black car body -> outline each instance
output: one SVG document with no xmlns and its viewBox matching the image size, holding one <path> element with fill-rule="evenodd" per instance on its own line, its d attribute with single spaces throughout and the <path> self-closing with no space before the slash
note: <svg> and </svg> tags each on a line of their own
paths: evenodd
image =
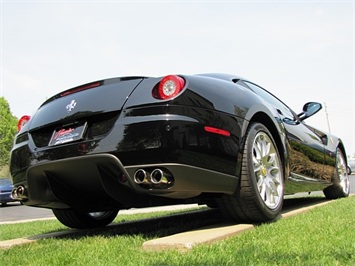
<svg viewBox="0 0 355 266">
<path fill-rule="evenodd" d="M 108 79 L 89 83 L 60 93 L 47 100 L 18 132 L 11 154 L 10 168 L 15 188 L 12 194 L 29 206 L 51 208 L 61 222 L 71 227 L 92 227 L 109 224 L 120 209 L 188 203 L 200 203 L 218 207 L 227 215 L 237 220 L 259 222 L 275 219 L 281 210 L 284 195 L 310 191 L 323 190 L 328 198 L 343 197 L 349 195 L 349 179 L 346 172 L 346 153 L 343 143 L 339 138 L 318 130 L 306 124 L 304 120 L 321 109 L 321 105 L 313 102 L 307 103 L 298 115 L 276 97 L 256 84 L 237 76 L 224 74 L 204 74 L 200 75 L 170 75 L 162 78 L 142 77 L 128 77 Z"/>
</svg>

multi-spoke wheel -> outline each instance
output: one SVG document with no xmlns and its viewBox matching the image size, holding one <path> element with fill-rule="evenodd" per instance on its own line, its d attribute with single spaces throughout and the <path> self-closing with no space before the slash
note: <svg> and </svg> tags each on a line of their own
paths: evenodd
<svg viewBox="0 0 355 266">
<path fill-rule="evenodd" d="M 220 206 L 223 212 L 227 214 L 236 220 L 241 220 L 253 222 L 260 222 L 274 220 L 279 214 L 282 208 L 283 200 L 284 182 L 284 178 L 282 162 L 275 142 L 269 130 L 263 125 L 259 123 L 254 123 L 250 125 L 244 147 L 243 157 L 240 181 L 240 185 L 233 195 L 224 195 L 220 202 Z"/>
<path fill-rule="evenodd" d="M 117 215 L 118 211 L 109 211 L 95 212 L 87 213 L 69 209 L 70 210 L 64 209 L 53 209 L 53 213 L 60 222 L 65 225 L 72 228 L 88 228 L 103 227 L 109 224 L 114 220 Z"/>
<path fill-rule="evenodd" d="M 264 132 L 259 132 L 254 140 L 253 148 L 253 164 L 254 174 L 257 181 L 257 188 L 259 192 L 261 198 L 264 202 L 267 207 L 271 209 L 274 209 L 278 207 L 282 199 L 281 198 L 283 194 L 282 176 L 280 172 L 280 160 L 276 149 L 270 136 Z"/>
<path fill-rule="evenodd" d="M 340 149 L 338 147 L 336 155 L 336 177 L 333 182 L 333 185 L 323 190 L 325 196 L 329 199 L 334 199 L 348 196 L 350 191 L 350 183 L 346 161 L 344 155 Z"/>
</svg>

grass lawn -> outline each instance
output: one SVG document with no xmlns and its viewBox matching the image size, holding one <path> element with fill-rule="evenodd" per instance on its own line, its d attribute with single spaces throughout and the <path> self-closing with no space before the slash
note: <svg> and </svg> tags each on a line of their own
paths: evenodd
<svg viewBox="0 0 355 266">
<path fill-rule="evenodd" d="M 159 229 L 149 233 L 134 233 L 130 232 L 117 234 L 111 233 L 86 234 L 79 236 L 70 236 L 40 240 L 34 243 L 14 247 L 10 249 L 0 250 L 0 265 L 355 265 L 355 196 L 334 201 L 326 205 L 295 216 L 272 223 L 259 226 L 254 229 L 218 242 L 194 247 L 191 251 L 183 253 L 176 251 L 150 252 L 141 250 L 143 242 L 161 234 Z M 55 221 L 35 222 L 23 224 L 0 225 L 0 239 L 7 239 L 11 236 L 19 237 L 51 232 L 66 229 L 60 223 Z M 160 213 L 158 214 L 120 215 L 114 221 L 118 223 L 130 220 L 144 219 L 158 215 L 171 215 L 171 213 Z"/>
</svg>

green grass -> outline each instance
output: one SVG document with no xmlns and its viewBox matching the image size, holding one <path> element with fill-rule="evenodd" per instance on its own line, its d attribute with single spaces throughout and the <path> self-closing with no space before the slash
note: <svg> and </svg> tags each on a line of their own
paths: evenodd
<svg viewBox="0 0 355 266">
<path fill-rule="evenodd" d="M 34 243 L 14 247 L 10 249 L 0 250 L 0 265 L 355 265 L 355 196 L 334 201 L 326 205 L 295 216 L 272 223 L 259 226 L 254 229 L 218 242 L 211 244 L 198 245 L 188 252 L 169 251 L 153 252 L 143 251 L 141 247 L 144 241 L 151 239 L 151 235 L 130 233 L 117 235 L 98 234 L 93 236 L 69 237 L 40 240 Z M 46 232 L 64 229 L 57 221 L 45 221 L 26 224 L 0 225 L 1 235 L 6 235 L 8 231 L 19 231 L 18 235 L 30 235 L 34 232 Z M 147 216 L 121 216 L 122 220 L 148 218 L 151 214 Z M 29 234 L 27 230 L 35 230 Z M 26 228 L 20 232 L 22 226 Z"/>
</svg>

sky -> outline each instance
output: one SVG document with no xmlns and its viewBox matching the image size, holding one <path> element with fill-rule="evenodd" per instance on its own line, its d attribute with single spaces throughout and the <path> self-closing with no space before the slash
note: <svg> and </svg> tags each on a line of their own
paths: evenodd
<svg viewBox="0 0 355 266">
<path fill-rule="evenodd" d="M 92 81 L 115 77 L 137 75 L 158 77 L 173 74 L 228 73 L 244 77 L 267 89 L 277 96 L 298 114 L 306 102 L 315 101 L 323 104 L 324 109 L 306 122 L 322 130 L 329 131 L 342 139 L 350 156 L 355 154 L 355 0 L 339 1 L 186 1 L 79 1 L 32 1 L 0 0 L 1 31 L 0 48 L 0 93 L 9 103 L 12 113 L 19 118 L 23 115 L 32 114 L 46 99 L 59 92 Z"/>
</svg>

